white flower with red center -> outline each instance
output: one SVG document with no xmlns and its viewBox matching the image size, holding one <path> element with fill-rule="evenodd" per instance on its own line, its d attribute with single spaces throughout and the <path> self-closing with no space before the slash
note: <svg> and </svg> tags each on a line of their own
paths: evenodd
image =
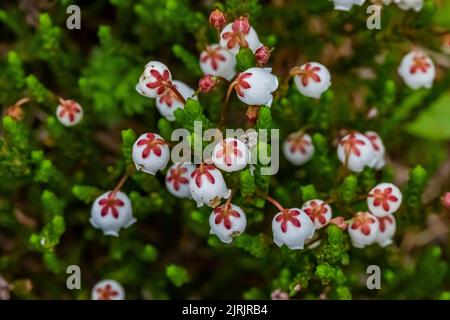
<svg viewBox="0 0 450 320">
<path fill-rule="evenodd" d="M 236 72 L 236 59 L 234 55 L 224 48 L 223 48 L 218 44 L 208 45 L 205 50 L 201 52 L 200 57 L 200 66 L 204 74 L 209 74 L 221 77 L 230 80 L 235 76 Z"/>
<path fill-rule="evenodd" d="M 240 17 L 232 23 L 226 25 L 222 31 L 220 35 L 220 46 L 229 50 L 232 54 L 236 55 L 241 47 L 247 47 L 251 49 L 255 53 L 257 49 L 263 45 L 260 41 L 256 32 L 250 25 L 246 17 Z"/>
<path fill-rule="evenodd" d="M 399 74 L 410 88 L 414 90 L 424 87 L 425 88 L 431 88 L 436 75 L 435 67 L 433 62 L 428 55 L 421 51 L 412 51 L 403 58 L 401 63 L 398 69 Z"/>
<path fill-rule="evenodd" d="M 113 191 L 108 191 L 97 198 L 92 205 L 91 212 L 90 222 L 93 227 L 103 230 L 104 235 L 119 236 L 120 229 L 127 228 L 136 222 L 136 220 L 133 215 L 131 203 L 127 195 L 120 191 L 115 192 Z"/>
<path fill-rule="evenodd" d="M 198 207 L 203 206 L 204 204 L 210 207 L 216 207 L 219 205 L 222 198 L 226 199 L 231 195 L 231 190 L 227 188 L 225 181 L 222 174 L 214 165 L 202 164 L 192 172 L 189 184 L 192 198 L 196 201 Z"/>
<path fill-rule="evenodd" d="M 253 67 L 239 74 L 233 83 L 238 97 L 241 101 L 248 105 L 264 105 L 270 107 L 273 99 L 272 93 L 278 88 L 278 80 L 276 76 L 271 73 L 271 68 L 263 68 Z"/>
<path fill-rule="evenodd" d="M 242 209 L 234 204 L 230 204 L 226 203 L 226 204 L 216 207 L 212 212 L 209 218 L 210 229 L 211 227 L 210 233 L 216 235 L 222 242 L 227 243 L 231 243 L 234 237 L 238 236 L 244 232 L 247 224 L 246 216 Z"/>
<path fill-rule="evenodd" d="M 408 10 L 412 9 L 417 12 L 419 12 L 422 8 L 424 3 L 423 0 L 394 0 L 395 3 L 397 3 L 398 7 L 403 10 Z"/>
<path fill-rule="evenodd" d="M 379 228 L 377 236 L 376 241 L 381 247 L 385 247 L 393 243 L 392 239 L 395 234 L 396 228 L 396 221 L 394 216 L 393 215 L 390 215 L 382 217 L 377 217 L 379 224 Z"/>
<path fill-rule="evenodd" d="M 310 217 L 314 224 L 316 230 L 320 229 L 326 226 L 330 221 L 332 217 L 332 209 L 327 203 L 322 200 L 316 199 L 305 202 L 301 209 Z"/>
<path fill-rule="evenodd" d="M 383 142 L 378 134 L 378 133 L 371 131 L 365 131 L 365 136 L 370 140 L 376 159 L 373 166 L 376 170 L 380 170 L 384 167 L 385 163 L 385 147 Z"/>
<path fill-rule="evenodd" d="M 293 250 L 303 249 L 305 241 L 313 237 L 315 230 L 314 224 L 308 215 L 302 210 L 298 208 L 294 208 L 290 209 L 285 209 L 285 211 L 277 213 L 272 220 L 272 228 L 275 245 L 276 243 L 280 248 L 283 244 Z"/>
<path fill-rule="evenodd" d="M 309 134 L 298 132 L 294 132 L 289 135 L 285 141 L 283 145 L 283 153 L 287 160 L 294 165 L 299 166 L 304 164 L 310 160 L 313 157 L 315 150 L 311 137 Z"/>
<path fill-rule="evenodd" d="M 227 138 L 216 144 L 213 150 L 212 155 L 212 161 L 216 167 L 224 171 L 228 172 L 232 172 L 241 170 L 246 167 L 249 161 L 249 151 L 245 143 L 236 138 Z"/>
<path fill-rule="evenodd" d="M 167 66 L 159 61 L 150 61 L 145 67 L 144 71 L 139 80 L 138 84 L 136 85 L 136 89 L 138 93 L 149 98 L 156 98 L 160 95 L 163 94 L 167 87 L 171 84 L 172 76 Z"/>
<path fill-rule="evenodd" d="M 354 172 L 362 172 L 365 166 L 373 167 L 377 159 L 374 152 L 371 141 L 364 135 L 358 132 L 352 132 L 341 139 L 338 146 L 337 150 L 337 154 L 340 161 L 350 170 Z"/>
<path fill-rule="evenodd" d="M 91 300 L 125 300 L 125 291 L 121 284 L 114 280 L 107 279 L 99 282 L 93 287 L 91 294 Z"/>
<path fill-rule="evenodd" d="M 390 183 L 381 183 L 374 187 L 369 193 L 367 198 L 367 202 L 369 210 L 372 214 L 378 217 L 381 217 L 389 215 L 397 211 L 402 203 L 402 194 L 400 190 L 394 185 Z"/>
<path fill-rule="evenodd" d="M 166 187 L 171 194 L 179 198 L 190 198 L 191 194 L 189 184 L 191 177 L 192 172 L 196 169 L 195 165 L 188 163 L 176 163 L 171 166 L 168 171 L 166 175 L 165 181 Z"/>
<path fill-rule="evenodd" d="M 144 133 L 137 139 L 133 146 L 132 155 L 133 160 L 137 169 L 146 173 L 154 175 L 157 171 L 165 168 L 170 158 L 170 151 L 166 141 L 162 137 L 157 134 L 153 133 Z"/>
<path fill-rule="evenodd" d="M 378 233 L 379 223 L 376 217 L 367 212 L 358 212 L 350 225 L 349 224 L 348 230 L 353 246 L 357 248 L 364 248 L 365 246 L 370 245 L 376 241 Z"/>
<path fill-rule="evenodd" d="M 329 0 L 334 2 L 334 6 L 335 10 L 348 11 L 355 5 L 361 6 L 364 4 L 365 0 Z"/>
<path fill-rule="evenodd" d="M 156 106 L 160 114 L 164 117 L 169 121 L 175 121 L 175 117 L 174 114 L 175 110 L 179 109 L 184 107 L 184 104 L 171 88 L 166 88 L 162 94 L 157 97 L 156 102 Z M 174 88 L 178 90 L 178 91 L 185 99 L 192 98 L 197 100 L 197 97 L 192 97 L 195 91 L 187 85 L 181 81 L 173 80 L 172 84 Z"/>
<path fill-rule="evenodd" d="M 330 73 L 327 68 L 323 65 L 319 63 L 315 62 L 308 62 L 299 68 L 300 74 L 294 76 L 294 81 L 298 90 L 304 95 L 312 98 L 319 99 L 324 92 L 331 86 L 331 77 Z"/>
<path fill-rule="evenodd" d="M 73 100 L 67 100 L 60 98 L 59 100 L 60 104 L 56 107 L 56 115 L 58 119 L 63 125 L 68 127 L 73 126 L 77 124 L 82 120 L 83 116 L 83 110 L 79 103 Z"/>
</svg>

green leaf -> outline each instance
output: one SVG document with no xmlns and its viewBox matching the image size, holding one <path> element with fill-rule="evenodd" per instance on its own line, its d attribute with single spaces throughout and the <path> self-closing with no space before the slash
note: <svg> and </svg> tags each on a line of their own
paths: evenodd
<svg viewBox="0 0 450 320">
<path fill-rule="evenodd" d="M 437 100 L 426 110 L 421 113 L 412 123 L 408 124 L 406 128 L 407 132 L 416 136 L 434 140 L 450 140 L 450 128 L 449 124 L 450 118 L 450 94 L 445 94 Z"/>
<path fill-rule="evenodd" d="M 237 64 L 237 69 L 240 71 L 244 71 L 255 66 L 256 64 L 256 60 L 254 55 L 251 49 L 247 48 L 241 48 L 236 56 Z"/>
<path fill-rule="evenodd" d="M 269 107 L 261 107 L 259 111 L 257 123 L 257 128 L 260 129 L 265 129 L 270 130 L 272 125 L 272 118 L 271 111 Z"/>
<path fill-rule="evenodd" d="M 313 199 L 317 199 L 318 198 L 318 194 L 314 186 L 315 185 L 310 184 L 309 185 L 303 186 L 300 187 L 300 189 L 303 201 L 305 201 L 305 202 Z"/>
<path fill-rule="evenodd" d="M 101 191 L 97 188 L 92 186 L 82 185 L 74 185 L 72 189 L 72 194 L 77 198 L 87 204 L 93 202 L 101 193 Z"/>
<path fill-rule="evenodd" d="M 126 129 L 128 130 L 124 130 L 121 132 L 122 140 L 122 151 L 125 161 L 126 164 L 129 165 L 132 163 L 132 150 L 134 143 L 136 139 L 136 135 L 134 131 L 131 129 Z"/>
<path fill-rule="evenodd" d="M 186 269 L 180 266 L 172 264 L 166 267 L 166 275 L 172 283 L 173 284 L 177 287 L 181 287 L 181 286 L 189 281 L 189 277 Z"/>
<path fill-rule="evenodd" d="M 188 98 L 184 107 L 185 113 L 190 119 L 196 119 L 201 116 L 203 110 L 200 104 L 197 100 L 190 98 Z"/>
<path fill-rule="evenodd" d="M 251 174 L 249 169 L 240 172 L 240 180 L 241 192 L 244 197 L 247 196 L 251 195 L 255 190 L 255 183 L 254 176 Z"/>
</svg>

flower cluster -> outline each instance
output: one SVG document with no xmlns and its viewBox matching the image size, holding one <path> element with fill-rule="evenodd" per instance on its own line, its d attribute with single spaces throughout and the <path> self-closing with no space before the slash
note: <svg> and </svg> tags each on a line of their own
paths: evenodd
<svg viewBox="0 0 450 320">
<path fill-rule="evenodd" d="M 390 183 L 381 183 L 374 187 L 369 193 L 367 197 L 367 205 L 370 212 L 358 212 L 353 220 L 348 227 L 348 231 L 354 246 L 358 248 L 363 248 L 376 242 L 381 246 L 384 247 L 392 243 L 392 239 L 396 230 L 396 221 L 393 214 L 398 210 L 402 202 L 402 194 L 396 186 Z"/>
<path fill-rule="evenodd" d="M 213 208 L 209 220 L 211 233 L 217 236 L 224 243 L 231 243 L 233 238 L 245 231 L 247 220 L 244 211 L 237 205 L 231 202 L 233 192 L 228 188 L 226 180 L 228 174 L 246 169 L 250 161 L 251 148 L 248 136 L 227 138 L 217 141 L 209 158 L 199 165 L 186 162 L 175 162 L 166 170 L 170 160 L 170 145 L 158 133 L 146 132 L 137 137 L 132 149 L 132 158 L 137 170 L 152 175 L 164 170 L 166 188 L 174 197 L 192 199 L 199 207 L 204 205 Z M 272 50 L 262 44 L 246 16 L 241 16 L 227 24 L 223 13 L 218 8 L 210 14 L 209 22 L 218 32 L 219 42 L 208 46 L 200 53 L 199 64 L 204 74 L 200 80 L 197 92 L 209 93 L 220 83 L 229 83 L 224 105 L 234 90 L 239 100 L 248 105 L 247 118 L 258 119 L 257 109 L 263 106 L 271 106 L 279 86 L 278 79 L 266 65 L 269 61 Z M 383 246 L 388 245 L 395 231 L 395 219 L 393 214 L 400 206 L 402 199 L 399 189 L 395 185 L 383 183 L 375 187 L 367 197 L 368 212 L 358 212 L 350 224 L 341 216 L 333 218 L 331 202 L 318 199 L 307 201 L 299 208 L 284 208 L 271 197 L 264 195 L 265 199 L 275 205 L 279 211 L 272 219 L 273 242 L 279 246 L 285 245 L 291 249 L 302 249 L 306 242 L 312 241 L 316 232 L 331 223 L 348 231 L 355 247 L 363 247 L 376 241 Z M 150 61 L 145 67 L 135 89 L 142 95 L 156 100 L 157 109 L 169 121 L 175 120 L 174 111 L 185 106 L 186 99 L 196 96 L 195 91 L 183 83 L 172 79 L 172 75 L 168 67 L 159 61 Z M 337 144 L 337 157 L 348 170 L 359 173 L 367 167 L 379 170 L 385 166 L 385 146 L 379 134 L 373 131 L 359 132 L 350 130 Z M 91 209 L 91 222 L 94 227 L 101 228 L 105 234 L 117 236 L 120 229 L 128 227 L 135 222 L 128 197 L 115 188 L 96 199 Z M 331 87 L 331 75 L 327 67 L 317 62 L 307 62 L 302 65 L 291 68 L 284 84 L 292 78 L 297 89 L 303 96 L 318 99 Z M 433 62 L 424 52 L 416 50 L 404 57 L 398 71 L 407 85 L 414 89 L 422 87 L 431 87 L 435 74 Z M 295 166 L 304 165 L 314 157 L 315 149 L 312 138 L 305 128 L 288 135 L 282 149 L 285 158 Z M 251 49 L 257 65 L 237 74 L 237 55 L 244 49 Z M 362 5 L 364 1 L 353 1 L 335 0 L 336 9 L 349 10 L 353 4 Z"/>
</svg>

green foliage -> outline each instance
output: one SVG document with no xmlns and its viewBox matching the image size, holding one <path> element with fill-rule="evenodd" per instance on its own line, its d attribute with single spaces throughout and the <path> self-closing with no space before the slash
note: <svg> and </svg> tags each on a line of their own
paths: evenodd
<svg viewBox="0 0 450 320">
<path fill-rule="evenodd" d="M 172 283 L 174 286 L 179 287 L 188 282 L 189 282 L 189 277 L 186 269 L 180 266 L 172 264 L 166 267 L 166 275 Z"/>
<path fill-rule="evenodd" d="M 439 193 L 449 185 L 449 178 L 442 175 L 447 165 L 450 109 L 448 55 L 440 51 L 441 37 L 449 27 L 450 4 L 445 1 L 426 0 L 421 11 L 401 12 L 395 4 L 383 8 L 382 29 L 375 32 L 365 27 L 364 9 L 356 6 L 349 13 L 334 11 L 331 1 L 287 1 L 229 0 L 211 2 L 182 0 L 111 0 L 85 4 L 81 32 L 65 28 L 67 0 L 61 0 L 48 7 L 22 7 L 6 4 L 0 11 L 2 34 L 0 68 L 0 102 L 3 111 L 0 132 L 0 239 L 0 273 L 13 287 L 14 298 L 84 298 L 89 297 L 90 281 L 113 278 L 123 283 L 129 298 L 169 299 L 190 297 L 219 298 L 267 299 L 273 290 L 281 290 L 293 299 L 317 299 L 324 296 L 331 299 L 371 298 L 450 299 L 447 243 L 438 238 L 413 244 L 412 250 L 406 249 L 409 239 L 420 239 L 430 231 L 433 218 L 443 216 Z M 165 187 L 166 168 L 154 176 L 134 171 L 132 148 L 138 136 L 145 132 L 156 132 L 169 141 L 173 130 L 184 128 L 189 131 L 188 140 L 191 146 L 202 140 L 195 122 L 200 122 L 203 132 L 209 128 L 280 129 L 280 166 L 277 175 L 263 175 L 261 170 L 270 165 L 261 161 L 239 172 L 223 173 L 227 186 L 234 191 L 232 202 L 242 208 L 247 218 L 247 229 L 227 246 L 209 232 L 210 207 L 195 207 L 193 200 L 176 198 Z M 208 14 L 216 5 L 223 10 L 229 23 L 245 14 L 264 45 L 275 49 L 268 64 L 280 81 L 271 107 L 259 106 L 256 124 L 247 120 L 245 114 L 248 107 L 233 97 L 225 110 L 224 103 L 229 83 L 222 81 L 212 92 L 187 99 L 185 106 L 175 111 L 176 121 L 172 122 L 158 115 L 154 100 L 137 94 L 135 86 L 147 61 L 159 60 L 168 66 L 174 79 L 183 81 L 195 90 L 202 72 L 199 63 L 199 54 L 208 44 L 218 43 L 217 32 L 208 23 Z M 314 238 L 298 251 L 276 246 L 272 240 L 271 221 L 277 210 L 263 195 L 270 195 L 286 208 L 294 208 L 311 199 L 323 199 L 331 205 L 334 216 L 349 222 L 357 211 L 367 211 L 366 194 L 379 182 L 405 181 L 404 172 L 409 172 L 409 180 L 399 186 L 403 193 L 403 203 L 396 215 L 398 229 L 392 246 L 381 248 L 375 245 L 362 250 L 351 247 L 348 232 L 333 224 L 316 231 Z M 119 240 L 103 236 L 89 224 L 90 205 L 99 195 L 114 188 L 126 171 L 129 175 L 121 190 L 129 196 L 137 224 L 121 232 Z M 342 135 L 351 130 L 380 132 L 388 155 L 387 166 L 380 171 L 369 168 L 358 174 L 346 171 L 336 157 L 336 146 Z M 396 68 L 412 42 L 426 48 L 436 65 L 437 77 L 431 89 L 410 90 L 397 75 Z M 292 79 L 286 78 L 290 68 L 307 61 L 322 61 L 332 73 L 332 86 L 317 100 L 299 94 Z M 292 166 L 282 155 L 283 139 L 300 129 L 311 135 L 315 151 L 312 160 L 301 166 Z M 80 124 L 67 128 L 59 122 L 55 113 L 59 97 L 76 100 L 83 106 L 84 118 Z M 367 266 L 375 261 L 383 268 L 382 290 L 368 292 L 360 280 Z M 83 266 L 83 290 L 68 292 L 64 284 L 65 267 L 71 263 Z M 255 55 L 250 48 L 241 48 L 236 56 L 237 73 L 256 66 Z M 271 142 L 258 141 L 256 151 L 279 152 Z M 16 110 L 9 108 L 24 97 L 28 101 Z"/>
<path fill-rule="evenodd" d="M 419 115 L 420 116 L 407 126 L 407 131 L 412 134 L 421 137 L 434 140 L 450 140 L 450 129 L 448 125 L 448 120 L 450 117 L 450 108 L 448 107 L 450 104 L 450 94 L 443 95 Z"/>
<path fill-rule="evenodd" d="M 240 71 L 244 71 L 255 66 L 256 64 L 256 60 L 254 55 L 251 49 L 247 48 L 241 48 L 236 56 L 237 65 L 237 69 Z"/>
</svg>

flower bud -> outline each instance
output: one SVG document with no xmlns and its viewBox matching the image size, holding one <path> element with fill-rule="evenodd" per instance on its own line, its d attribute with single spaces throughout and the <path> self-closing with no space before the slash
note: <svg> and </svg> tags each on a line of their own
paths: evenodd
<svg viewBox="0 0 450 320">
<path fill-rule="evenodd" d="M 232 24 L 232 29 L 234 32 L 238 32 L 245 35 L 249 33 L 251 27 L 248 18 L 245 16 L 241 16 L 235 20 Z"/>
<path fill-rule="evenodd" d="M 264 46 L 262 46 L 256 50 L 255 55 L 256 60 L 259 65 L 266 65 L 269 60 L 271 55 L 271 51 L 268 47 Z"/>
<path fill-rule="evenodd" d="M 213 75 L 209 74 L 205 74 L 199 81 L 199 87 L 201 91 L 201 92 L 205 93 L 209 92 L 215 88 L 217 83 L 217 82 L 216 78 Z"/>
<path fill-rule="evenodd" d="M 350 170 L 354 172 L 362 172 L 365 166 L 373 167 L 376 163 L 377 159 L 374 152 L 371 141 L 364 135 L 358 132 L 352 132 L 341 139 L 338 146 L 337 152 L 339 160 Z"/>
<path fill-rule="evenodd" d="M 212 11 L 209 17 L 209 22 L 211 26 L 218 30 L 221 30 L 226 23 L 226 19 L 224 14 L 223 13 L 220 9 L 217 8 L 213 11 Z"/>
<path fill-rule="evenodd" d="M 302 165 L 306 163 L 313 157 L 315 150 L 310 134 L 295 132 L 289 135 L 285 141 L 283 145 L 283 153 L 287 160 L 292 164 L 298 166 Z"/>
</svg>

